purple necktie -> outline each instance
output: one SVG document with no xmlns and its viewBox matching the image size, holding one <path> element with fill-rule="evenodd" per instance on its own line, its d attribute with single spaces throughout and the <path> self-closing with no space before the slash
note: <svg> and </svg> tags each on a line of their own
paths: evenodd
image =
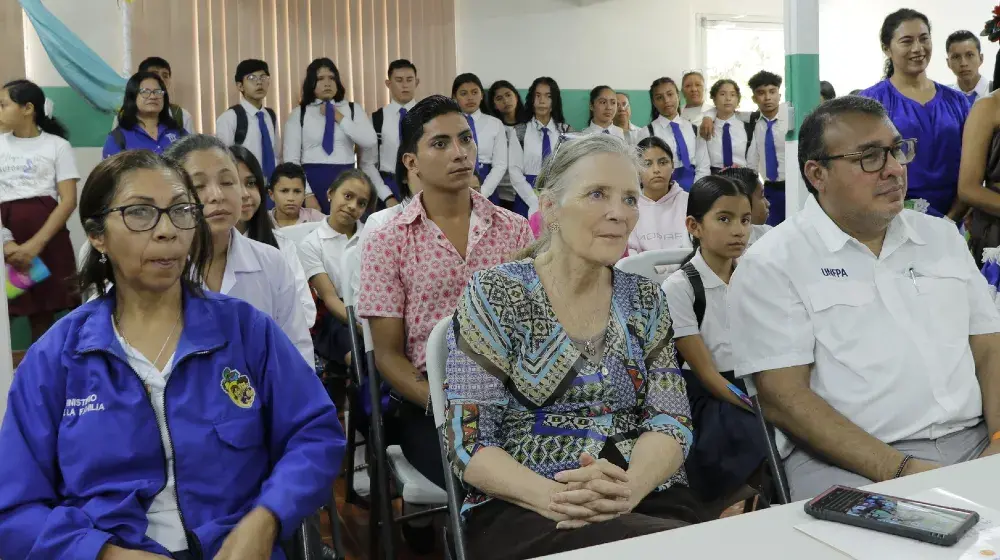
<svg viewBox="0 0 1000 560">
<path fill-rule="evenodd" d="M 399 111 L 399 131 L 398 142 L 401 146 L 402 140 L 402 123 L 407 113 L 407 109 L 405 107 L 401 107 Z"/>
<path fill-rule="evenodd" d="M 767 120 L 767 128 L 765 136 L 765 168 L 767 181 L 774 182 L 778 180 L 778 174 L 779 164 L 778 160 L 773 127 L 777 120 Z"/>
<path fill-rule="evenodd" d="M 548 128 L 542 128 L 541 130 L 543 135 L 542 142 L 542 160 L 543 162 L 551 155 L 552 149 L 550 136 L 550 132 Z"/>
<path fill-rule="evenodd" d="M 477 154 L 475 166 L 475 171 L 478 176 L 479 173 L 480 164 L 479 166 L 478 148 L 478 137 L 476 129 L 475 122 L 472 116 L 466 113 L 466 118 L 474 137 L 474 141 L 477 147 Z"/>
<path fill-rule="evenodd" d="M 722 142 L 723 164 L 725 168 L 733 167 L 733 149 L 732 138 L 730 130 L 730 123 L 725 123 L 723 129 Z"/>
<path fill-rule="evenodd" d="M 325 108 L 326 112 L 325 117 L 326 121 L 322 143 L 322 147 L 327 155 L 331 155 L 334 150 L 334 137 L 336 121 L 335 118 L 335 109 L 333 105 L 330 101 L 325 101 Z"/>
</svg>

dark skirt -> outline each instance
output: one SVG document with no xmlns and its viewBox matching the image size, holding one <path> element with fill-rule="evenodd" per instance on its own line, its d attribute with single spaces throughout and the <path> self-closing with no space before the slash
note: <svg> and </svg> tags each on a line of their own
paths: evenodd
<svg viewBox="0 0 1000 560">
<path fill-rule="evenodd" d="M 481 560 L 511 560 L 555 554 L 668 530 L 709 520 L 704 514 L 698 501 L 689 488 L 676 486 L 649 495 L 630 513 L 611 520 L 571 530 L 558 530 L 555 522 L 534 512 L 498 499 L 476 507 L 469 512 L 465 528 L 465 535 L 470 558 Z"/>
<path fill-rule="evenodd" d="M 75 283 L 77 273 L 73 249 L 68 231 L 65 227 L 56 233 L 38 256 L 51 272 L 50 277 L 37 284 L 15 299 L 8 301 L 8 311 L 10 316 L 29 316 L 45 313 L 52 313 L 72 308 L 80 304 L 80 295 Z M 20 244 L 26 242 L 39 231 L 58 204 L 56 200 L 47 196 L 0 203 L 0 219 L 4 227 L 12 232 L 15 242 Z"/>
<path fill-rule="evenodd" d="M 693 373 L 685 370 L 685 376 L 691 409 L 695 440 L 685 463 L 685 469 L 691 486 L 702 500 L 711 502 L 730 496 L 745 484 L 765 460 L 767 446 L 754 415 L 746 410 L 716 398 L 705 389 Z M 745 384 L 740 380 L 735 380 L 731 372 L 721 373 L 727 380 L 746 392 Z"/>
<path fill-rule="evenodd" d="M 322 212 L 328 216 L 330 213 L 330 205 L 327 196 L 327 192 L 334 181 L 338 178 L 341 173 L 355 168 L 354 164 L 303 164 L 303 168 L 305 172 L 309 185 L 319 205 Z"/>
</svg>

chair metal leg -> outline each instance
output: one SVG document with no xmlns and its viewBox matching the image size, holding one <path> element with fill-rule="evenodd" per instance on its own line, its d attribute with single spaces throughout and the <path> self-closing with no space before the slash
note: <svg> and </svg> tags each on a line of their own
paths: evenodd
<svg viewBox="0 0 1000 560">
<path fill-rule="evenodd" d="M 346 554 L 343 541 L 343 535 L 339 513 L 337 509 L 335 491 L 331 491 L 331 501 L 328 506 L 331 531 L 334 551 L 338 559 L 342 558 L 346 558 Z"/>
<path fill-rule="evenodd" d="M 752 406 L 758 421 L 759 426 L 763 433 L 768 446 L 767 453 L 767 459 L 772 475 L 778 499 L 783 504 L 791 503 L 791 499 L 789 487 L 785 474 L 782 461 L 776 446 L 773 428 L 766 420 L 757 396 L 755 394 L 751 399 Z"/>
<path fill-rule="evenodd" d="M 377 505 L 373 506 L 372 510 L 378 509 L 379 538 L 384 557 L 391 560 L 395 560 L 395 549 L 393 525 L 393 514 L 388 484 L 388 460 L 386 454 L 385 438 L 381 410 L 381 397 L 380 378 L 375 365 L 374 352 L 367 352 L 366 359 L 368 368 L 369 394 L 372 412 L 370 440 L 374 449 L 376 460 L 375 476 L 373 490 L 377 487 L 378 494 Z"/>
<path fill-rule="evenodd" d="M 460 505 L 458 501 L 458 492 L 455 477 L 451 471 L 445 449 L 447 442 L 442 433 L 439 426 L 438 431 L 442 464 L 445 480 L 449 514 L 448 523 L 454 544 L 455 560 L 466 560 L 464 536 L 460 514 Z M 447 548 L 447 541 L 444 546 Z"/>
</svg>

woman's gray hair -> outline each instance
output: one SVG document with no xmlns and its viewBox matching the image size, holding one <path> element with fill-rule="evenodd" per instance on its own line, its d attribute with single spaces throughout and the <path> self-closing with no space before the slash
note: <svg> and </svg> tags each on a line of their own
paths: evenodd
<svg viewBox="0 0 1000 560">
<path fill-rule="evenodd" d="M 517 256 L 521 258 L 534 257 L 547 249 L 551 240 L 551 232 L 548 227 L 549 223 L 547 213 L 544 209 L 544 202 L 550 202 L 553 209 L 561 207 L 571 186 L 568 172 L 576 163 L 589 156 L 604 154 L 620 155 L 633 164 L 636 185 L 638 185 L 642 166 L 637 149 L 616 136 L 608 134 L 592 134 L 573 137 L 560 143 L 554 154 L 546 160 L 537 178 L 535 187 L 540 200 L 540 209 L 543 213 L 542 233 L 539 239 Z"/>
</svg>

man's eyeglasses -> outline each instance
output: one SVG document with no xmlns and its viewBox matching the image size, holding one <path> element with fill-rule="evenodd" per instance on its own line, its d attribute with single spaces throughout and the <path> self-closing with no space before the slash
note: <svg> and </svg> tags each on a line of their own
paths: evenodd
<svg viewBox="0 0 1000 560">
<path fill-rule="evenodd" d="M 158 224 L 162 216 L 166 214 L 174 226 L 179 229 L 186 230 L 195 229 L 201 217 L 202 205 L 194 203 L 185 202 L 172 205 L 167 208 L 161 208 L 148 204 L 133 204 L 112 208 L 95 217 L 102 217 L 117 212 L 121 213 L 125 227 L 134 232 L 144 232 L 154 229 Z"/>
<path fill-rule="evenodd" d="M 914 161 L 917 139 L 906 139 L 888 147 L 874 146 L 861 151 L 838 155 L 815 158 L 815 161 L 829 161 L 841 159 L 848 159 L 860 163 L 861 169 L 867 173 L 879 173 L 884 169 L 887 162 L 888 154 L 891 152 L 895 160 L 902 166 Z"/>
<path fill-rule="evenodd" d="M 153 89 L 141 88 L 138 93 L 141 96 L 146 98 L 151 97 L 163 97 L 166 92 L 162 89 Z"/>
<path fill-rule="evenodd" d="M 266 84 L 270 83 L 271 79 L 270 75 L 254 75 L 252 74 L 245 77 L 246 80 L 253 84 Z"/>
</svg>

